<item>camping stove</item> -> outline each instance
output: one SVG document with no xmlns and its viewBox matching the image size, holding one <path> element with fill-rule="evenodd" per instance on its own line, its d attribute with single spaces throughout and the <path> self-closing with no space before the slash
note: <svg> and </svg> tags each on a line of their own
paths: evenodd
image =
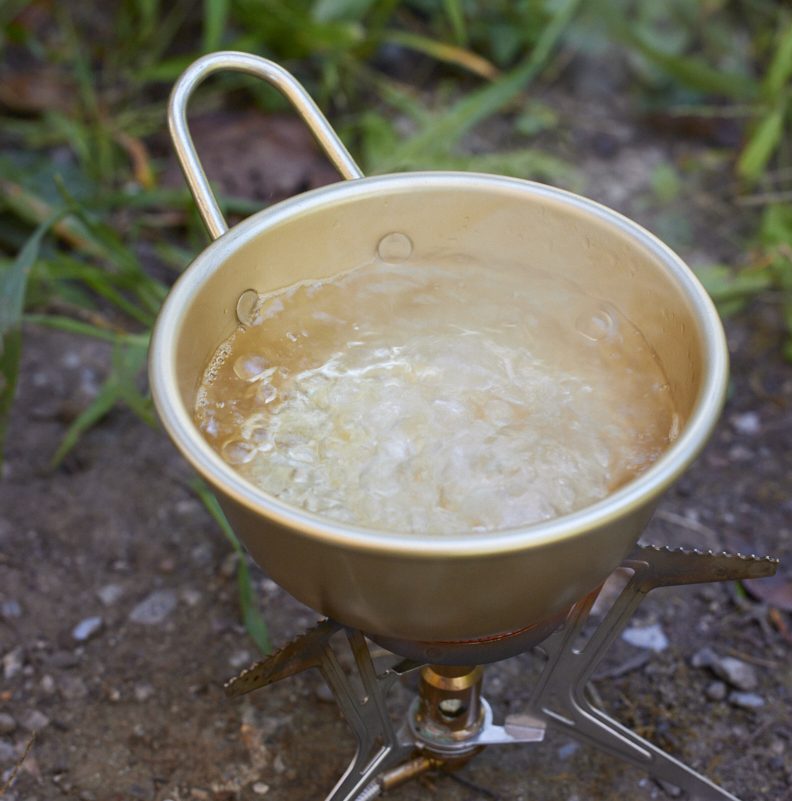
<svg viewBox="0 0 792 801">
<path fill-rule="evenodd" d="M 595 591 L 575 603 L 564 618 L 502 636 L 462 642 L 418 643 L 377 640 L 396 654 L 396 663 L 379 670 L 364 634 L 327 619 L 227 683 L 226 692 L 234 698 L 311 668 L 319 668 L 357 740 L 356 756 L 324 801 L 365 801 L 430 770 L 450 771 L 459 768 L 486 747 L 503 744 L 539 743 L 549 727 L 647 771 L 651 776 L 675 786 L 699 801 L 739 801 L 736 797 L 612 719 L 590 702 L 586 687 L 598 664 L 646 595 L 656 587 L 765 577 L 774 574 L 779 561 L 774 558 L 638 545 L 620 568 L 629 578 L 590 636 L 583 641 L 582 633 L 599 591 Z M 532 649 L 540 650 L 547 659 L 524 713 L 508 715 L 501 725 L 495 723 L 491 707 L 481 693 L 483 665 Z M 402 721 L 394 723 L 385 704 L 388 690 L 397 680 L 417 671 L 419 691 Z M 354 658 L 354 669 L 348 672 L 341 667 L 337 649 L 344 634 Z"/>
</svg>

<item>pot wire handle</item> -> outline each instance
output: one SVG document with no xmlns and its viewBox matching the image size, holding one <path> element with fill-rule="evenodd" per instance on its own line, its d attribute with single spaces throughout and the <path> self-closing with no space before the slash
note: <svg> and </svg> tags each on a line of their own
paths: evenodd
<svg viewBox="0 0 792 801">
<path fill-rule="evenodd" d="M 201 57 L 185 70 L 176 83 L 170 97 L 168 112 L 169 129 L 183 173 L 191 191 L 202 219 L 211 237 L 216 240 L 228 230 L 228 225 L 221 211 L 196 151 L 188 126 L 186 114 L 187 103 L 193 91 L 205 78 L 216 72 L 226 70 L 246 73 L 263 79 L 276 88 L 290 101 L 307 125 L 317 141 L 335 167 L 346 180 L 364 177 L 362 172 L 324 115 L 302 85 L 286 70 L 272 61 L 247 53 L 231 51 L 221 51 Z"/>
</svg>

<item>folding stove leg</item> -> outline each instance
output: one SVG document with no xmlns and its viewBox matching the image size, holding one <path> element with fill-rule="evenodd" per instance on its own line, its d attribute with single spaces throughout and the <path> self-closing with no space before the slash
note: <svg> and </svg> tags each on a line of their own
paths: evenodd
<svg viewBox="0 0 792 801">
<path fill-rule="evenodd" d="M 403 762 L 415 750 L 413 741 L 400 738 L 388 715 L 385 700 L 388 689 L 399 676 L 420 666 L 407 660 L 381 674 L 377 674 L 363 635 L 358 631 L 346 629 L 346 633 L 355 663 L 358 685 L 341 666 L 329 640 L 343 628 L 332 620 L 325 620 L 278 651 L 244 671 L 225 685 L 228 696 L 235 697 L 263 687 L 311 668 L 319 668 L 353 732 L 357 742 L 356 752 L 347 770 L 324 801 L 365 801 L 379 795 L 381 789 L 375 778 L 384 771 Z"/>
<path fill-rule="evenodd" d="M 359 631 L 347 631 L 364 694 L 362 698 L 343 670 L 329 647 L 324 652 L 320 668 L 357 740 L 356 754 L 346 771 L 325 801 L 364 801 L 379 795 L 380 789 L 375 778 L 386 770 L 403 762 L 415 750 L 413 741 L 401 742 L 390 718 L 385 703 L 386 691 L 399 674 L 391 670 L 377 676 L 364 636 Z"/>
<path fill-rule="evenodd" d="M 547 654 L 548 660 L 530 703 L 531 712 L 572 737 L 646 770 L 654 777 L 675 785 L 699 801 L 740 801 L 735 796 L 720 788 L 703 776 L 653 745 L 591 705 L 585 694 L 586 686 L 598 664 L 648 592 L 656 587 L 767 576 L 775 573 L 778 562 L 772 559 L 643 546 L 638 546 L 622 566 L 633 571 L 633 575 L 588 641 L 579 648 L 577 641 L 590 612 L 594 597 L 585 598 L 574 607 L 564 627 L 541 645 L 541 649 Z"/>
</svg>

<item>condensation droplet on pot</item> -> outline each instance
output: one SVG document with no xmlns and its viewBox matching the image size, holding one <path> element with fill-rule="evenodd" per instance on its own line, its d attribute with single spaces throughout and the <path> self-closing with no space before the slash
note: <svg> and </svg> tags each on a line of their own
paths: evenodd
<svg viewBox="0 0 792 801">
<path fill-rule="evenodd" d="M 255 381 L 260 378 L 264 374 L 268 367 L 268 361 L 263 357 L 256 354 L 245 354 L 236 359 L 233 366 L 233 370 L 236 376 L 244 381 L 250 382 Z"/>
<path fill-rule="evenodd" d="M 398 263 L 403 262 L 410 258 L 413 250 L 413 244 L 410 238 L 406 234 L 398 232 L 392 232 L 382 237 L 377 246 L 377 252 L 380 259 L 385 262 L 392 263 Z"/>
<path fill-rule="evenodd" d="M 236 305 L 236 315 L 238 320 L 242 325 L 249 326 L 253 323 L 255 316 L 255 312 L 258 305 L 259 297 L 258 293 L 252 289 L 247 289 L 240 295 Z"/>
<path fill-rule="evenodd" d="M 248 463 L 254 458 L 256 451 L 256 446 L 250 443 L 240 440 L 231 440 L 222 445 L 221 454 L 225 460 L 230 464 L 239 465 Z"/>
<path fill-rule="evenodd" d="M 575 324 L 579 333 L 587 339 L 596 342 L 612 336 L 616 330 L 616 322 L 610 313 L 605 308 L 600 308 L 592 313 L 587 313 L 578 317 Z"/>
</svg>

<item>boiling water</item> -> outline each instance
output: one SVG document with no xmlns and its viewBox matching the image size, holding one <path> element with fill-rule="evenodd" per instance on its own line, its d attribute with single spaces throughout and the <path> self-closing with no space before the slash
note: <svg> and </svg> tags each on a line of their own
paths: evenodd
<svg viewBox="0 0 792 801">
<path fill-rule="evenodd" d="M 373 263 L 325 281 L 301 284 L 260 298 L 250 323 L 222 344 L 205 374 L 196 403 L 195 420 L 213 447 L 249 481 L 287 502 L 335 520 L 389 531 L 439 533 L 504 529 L 547 520 L 596 502 L 646 469 L 675 437 L 679 423 L 662 369 L 639 331 L 612 306 L 587 294 L 574 284 L 541 271 L 494 264 L 483 267 L 458 259 L 440 259 L 432 263 Z"/>
</svg>

